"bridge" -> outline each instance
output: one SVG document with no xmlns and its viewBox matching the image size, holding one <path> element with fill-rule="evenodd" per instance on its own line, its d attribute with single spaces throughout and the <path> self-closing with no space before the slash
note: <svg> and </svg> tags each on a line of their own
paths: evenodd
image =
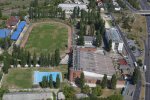
<svg viewBox="0 0 150 100">
<path fill-rule="evenodd" d="M 143 15 L 150 15 L 150 10 L 137 10 L 132 13 Z"/>
</svg>

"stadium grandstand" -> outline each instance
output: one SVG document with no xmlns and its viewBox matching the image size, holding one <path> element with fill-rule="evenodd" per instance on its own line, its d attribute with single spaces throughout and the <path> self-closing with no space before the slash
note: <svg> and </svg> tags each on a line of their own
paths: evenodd
<svg viewBox="0 0 150 100">
<path fill-rule="evenodd" d="M 9 36 L 11 32 L 11 30 L 9 29 L 4 28 L 6 29 L 0 29 L 0 38 L 5 38 Z"/>
<path fill-rule="evenodd" d="M 12 34 L 11 39 L 16 41 L 17 40 L 19 36 L 26 24 L 26 22 L 25 21 L 21 21 L 18 26 L 15 32 Z"/>
</svg>

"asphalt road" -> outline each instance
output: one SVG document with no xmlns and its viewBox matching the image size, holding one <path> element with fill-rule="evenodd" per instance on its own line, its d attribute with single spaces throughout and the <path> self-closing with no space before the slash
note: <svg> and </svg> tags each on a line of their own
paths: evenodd
<svg viewBox="0 0 150 100">
<path fill-rule="evenodd" d="M 131 59 L 132 61 L 131 60 L 132 64 L 137 61 L 136 60 L 136 59 L 129 47 L 128 42 L 127 44 L 126 38 L 123 34 L 119 26 L 117 24 L 116 27 L 117 28 L 119 32 L 121 37 L 122 37 L 126 51 L 127 51 L 128 55 Z M 141 89 L 141 81 L 139 81 L 136 86 L 133 97 L 133 100 L 139 100 L 139 97 Z M 112 20 L 115 22 L 115 19 L 112 15 L 111 13 Z M 131 9 L 132 9 L 132 8 L 131 7 Z M 133 11 L 134 11 L 134 10 L 133 9 Z"/>
<path fill-rule="evenodd" d="M 145 75 L 146 83 L 150 83 L 150 76 L 149 78 L 150 74 L 150 60 L 149 62 L 150 56 L 150 16 L 146 16 L 147 28 L 148 35 L 147 39 L 145 43 L 145 61 L 144 62 L 147 67 L 147 69 Z M 140 0 L 140 3 L 143 10 L 150 10 L 150 6 L 147 4 L 147 0 Z M 148 84 L 146 84 L 145 96 L 145 100 L 150 100 L 150 85 Z"/>
<path fill-rule="evenodd" d="M 146 88 L 145 93 L 145 100 L 150 100 L 150 83 L 149 85 L 150 81 L 150 77 L 149 79 L 150 73 L 150 60 L 149 62 L 150 56 L 150 15 L 146 15 L 148 16 L 144 16 L 146 17 L 147 27 L 148 36 L 145 42 L 145 58 L 144 63 L 147 67 L 147 69 L 145 73 L 145 75 L 146 83 L 147 83 L 149 84 L 146 84 Z M 141 87 L 141 81 L 139 81 L 136 86 L 135 92 L 134 93 L 133 100 L 139 100 L 139 98 Z M 150 5 L 148 5 L 147 0 L 139 0 L 140 2 L 141 8 L 144 10 L 150 10 Z M 123 1 L 125 1 L 127 6 L 128 6 L 129 10 L 131 10 L 133 12 L 137 11 L 125 0 Z"/>
</svg>

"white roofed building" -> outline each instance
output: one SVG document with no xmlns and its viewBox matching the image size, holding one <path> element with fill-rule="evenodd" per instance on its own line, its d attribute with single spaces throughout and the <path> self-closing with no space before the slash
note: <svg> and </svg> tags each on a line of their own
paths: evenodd
<svg viewBox="0 0 150 100">
<path fill-rule="evenodd" d="M 62 8 L 63 11 L 65 11 L 66 15 L 71 15 L 72 14 L 75 7 L 79 7 L 81 11 L 81 9 L 82 9 L 86 11 L 88 10 L 87 5 L 88 4 L 83 4 L 77 3 L 79 4 L 73 3 L 61 3 L 63 4 L 59 4 L 58 7 Z"/>
</svg>

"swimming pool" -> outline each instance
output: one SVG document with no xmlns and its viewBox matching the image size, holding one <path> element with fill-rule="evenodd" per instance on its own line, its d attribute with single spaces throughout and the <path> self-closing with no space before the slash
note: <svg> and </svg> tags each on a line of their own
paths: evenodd
<svg viewBox="0 0 150 100">
<path fill-rule="evenodd" d="M 46 72 L 34 71 L 34 79 L 33 84 L 39 84 L 40 81 L 41 83 L 43 76 L 47 76 L 48 77 L 52 74 L 53 81 L 56 82 L 56 78 L 58 74 L 60 78 L 61 83 L 62 81 L 62 76 L 61 72 Z"/>
</svg>

